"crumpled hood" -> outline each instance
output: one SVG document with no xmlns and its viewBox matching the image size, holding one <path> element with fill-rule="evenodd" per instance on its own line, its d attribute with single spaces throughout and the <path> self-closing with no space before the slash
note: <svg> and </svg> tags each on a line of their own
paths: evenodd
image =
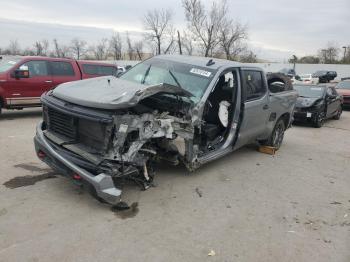
<svg viewBox="0 0 350 262">
<path fill-rule="evenodd" d="M 148 86 L 128 81 L 111 76 L 105 76 L 103 77 L 93 78 L 84 80 L 65 83 L 58 86 L 53 90 L 52 95 L 57 98 L 61 99 L 68 102 L 88 107 L 104 109 L 117 109 L 131 107 L 135 105 L 143 99 L 158 93 L 162 93 L 177 94 L 177 95 L 191 97 L 191 93 L 179 87 L 166 84 L 161 84 L 152 86 Z"/>
<path fill-rule="evenodd" d="M 314 103 L 320 99 L 322 98 L 310 98 L 302 97 L 298 97 L 296 103 L 296 107 L 299 108 L 303 108 L 312 106 Z"/>
</svg>

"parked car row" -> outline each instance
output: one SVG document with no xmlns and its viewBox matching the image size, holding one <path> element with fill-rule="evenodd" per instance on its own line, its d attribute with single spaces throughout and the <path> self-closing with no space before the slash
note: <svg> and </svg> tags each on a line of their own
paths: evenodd
<svg viewBox="0 0 350 262">
<path fill-rule="evenodd" d="M 63 83 L 102 76 L 109 75 L 117 75 L 123 69 L 111 64 L 96 62 L 60 58 L 38 57 L 3 57 L 0 61 L 0 114 L 2 108 L 11 109 L 21 109 L 27 107 L 32 107 L 41 106 L 40 96 L 44 93 Z"/>
<path fill-rule="evenodd" d="M 278 72 L 282 73 L 291 78 L 293 83 L 296 84 L 309 84 L 328 83 L 334 80 L 337 76 L 337 72 L 334 71 L 320 70 L 312 74 L 302 74 L 300 75 L 296 74 L 295 70 L 293 69 L 284 68 Z"/>
</svg>

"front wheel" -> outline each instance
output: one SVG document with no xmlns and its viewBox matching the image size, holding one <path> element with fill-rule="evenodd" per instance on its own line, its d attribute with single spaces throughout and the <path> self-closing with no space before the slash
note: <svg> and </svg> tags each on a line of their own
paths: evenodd
<svg viewBox="0 0 350 262">
<path fill-rule="evenodd" d="M 268 140 L 264 144 L 268 146 L 274 147 L 277 151 L 280 148 L 283 141 L 285 129 L 286 129 L 284 121 L 281 119 L 279 120 L 278 120 Z"/>
<path fill-rule="evenodd" d="M 325 113 L 323 112 L 319 112 L 321 113 L 318 113 L 315 117 L 313 121 L 313 125 L 315 128 L 319 128 L 323 126 L 325 119 Z"/>
</svg>

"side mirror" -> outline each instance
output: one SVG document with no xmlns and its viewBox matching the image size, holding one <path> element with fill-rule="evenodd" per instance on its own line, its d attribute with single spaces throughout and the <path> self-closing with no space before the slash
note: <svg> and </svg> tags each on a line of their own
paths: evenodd
<svg viewBox="0 0 350 262">
<path fill-rule="evenodd" d="M 25 78 L 29 78 L 29 71 L 28 67 L 24 66 L 19 67 L 21 68 L 15 70 L 14 72 L 14 76 L 16 79 Z"/>
</svg>

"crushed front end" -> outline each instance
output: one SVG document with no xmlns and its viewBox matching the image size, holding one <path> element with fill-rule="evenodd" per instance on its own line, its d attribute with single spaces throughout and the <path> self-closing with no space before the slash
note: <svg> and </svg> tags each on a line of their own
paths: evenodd
<svg viewBox="0 0 350 262">
<path fill-rule="evenodd" d="M 135 103 L 116 109 L 110 109 L 92 108 L 68 102 L 56 97 L 51 92 L 42 96 L 43 110 L 43 121 L 37 126 L 37 133 L 34 139 L 37 156 L 58 172 L 74 179 L 83 184 L 88 186 L 92 194 L 98 199 L 113 204 L 120 198 L 123 185 L 126 180 L 131 180 L 145 190 L 152 185 L 154 165 L 158 160 L 165 160 L 175 165 L 182 161 L 186 163 L 191 161 L 194 131 L 189 114 L 190 104 L 184 102 L 176 95 L 153 94 Z"/>
</svg>

